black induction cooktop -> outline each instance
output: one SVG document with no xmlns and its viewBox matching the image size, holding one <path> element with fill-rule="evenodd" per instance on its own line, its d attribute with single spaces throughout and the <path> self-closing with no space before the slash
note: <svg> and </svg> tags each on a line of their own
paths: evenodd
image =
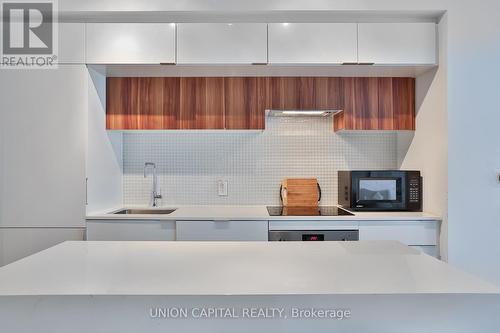
<svg viewBox="0 0 500 333">
<path fill-rule="evenodd" d="M 351 216 L 355 214 L 343 209 L 336 206 L 330 206 L 308 207 L 295 207 L 273 206 L 268 206 L 267 209 L 270 216 Z"/>
</svg>

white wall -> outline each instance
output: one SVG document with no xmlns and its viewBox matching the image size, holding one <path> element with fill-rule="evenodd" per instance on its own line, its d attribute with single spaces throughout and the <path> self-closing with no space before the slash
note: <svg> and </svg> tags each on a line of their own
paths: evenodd
<svg viewBox="0 0 500 333">
<path fill-rule="evenodd" d="M 497 174 L 500 170 L 500 115 L 498 78 L 500 77 L 500 1 L 487 0 L 479 3 L 471 1 L 465 6 L 458 6 L 449 14 L 449 42 L 448 46 L 449 58 L 448 92 L 449 102 L 448 122 L 449 134 L 449 223 L 448 229 L 449 247 L 449 262 L 481 275 L 500 284 L 500 244 L 498 240 L 500 233 L 500 185 Z"/>
<path fill-rule="evenodd" d="M 122 134 L 119 132 L 107 132 L 105 112 L 106 108 L 106 78 L 101 74 L 89 68 L 88 73 L 89 77 L 88 82 L 88 133 L 86 167 L 86 172 L 88 181 L 87 186 L 87 205 L 86 209 L 87 213 L 98 212 L 123 205 L 122 191 L 122 169 L 123 163 L 122 158 L 123 154 L 122 147 Z"/>
<path fill-rule="evenodd" d="M 448 240 L 447 228 L 448 198 L 448 143 L 447 90 L 447 18 L 443 17 L 439 25 L 439 67 L 416 78 L 416 132 L 398 133 L 398 162 L 401 169 L 412 169 L 421 170 L 424 179 L 423 206 L 425 211 L 442 217 L 440 249 L 442 260 L 447 260 Z"/>
</svg>

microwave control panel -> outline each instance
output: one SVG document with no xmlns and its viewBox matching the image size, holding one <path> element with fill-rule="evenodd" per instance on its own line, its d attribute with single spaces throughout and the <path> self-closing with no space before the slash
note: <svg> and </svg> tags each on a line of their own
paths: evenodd
<svg viewBox="0 0 500 333">
<path fill-rule="evenodd" d="M 421 178 L 419 177 L 411 177 L 409 180 L 409 202 L 414 203 L 418 203 L 420 202 L 421 194 Z"/>
</svg>

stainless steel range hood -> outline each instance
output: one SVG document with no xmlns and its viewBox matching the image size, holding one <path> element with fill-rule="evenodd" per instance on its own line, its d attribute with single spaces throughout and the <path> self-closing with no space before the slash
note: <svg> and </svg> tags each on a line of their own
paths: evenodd
<svg viewBox="0 0 500 333">
<path fill-rule="evenodd" d="M 337 113 L 341 112 L 343 110 L 282 110 L 273 109 L 269 110 L 266 110 L 266 115 L 269 117 L 325 117 L 332 116 Z"/>
</svg>

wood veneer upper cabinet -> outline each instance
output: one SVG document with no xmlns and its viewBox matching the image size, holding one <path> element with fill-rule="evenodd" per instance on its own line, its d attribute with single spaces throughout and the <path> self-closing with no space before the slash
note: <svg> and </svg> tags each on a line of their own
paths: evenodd
<svg viewBox="0 0 500 333">
<path fill-rule="evenodd" d="M 393 87 L 393 78 L 380 78 L 378 81 L 379 92 L 378 95 L 378 110 L 379 128 L 382 130 L 394 130 L 395 128 L 394 124 L 395 122 L 393 102 L 393 95 L 392 91 Z"/>
<path fill-rule="evenodd" d="M 241 130 L 248 129 L 257 130 L 265 128 L 265 111 L 269 105 L 269 97 L 268 93 L 269 87 L 269 78 L 263 77 L 226 77 L 224 80 L 225 104 L 225 129 L 237 129 Z"/>
<path fill-rule="evenodd" d="M 343 78 L 343 88 L 344 106 L 343 111 L 335 116 L 334 121 L 334 130 L 415 130 L 415 78 L 401 78 L 381 77 L 379 78 Z"/>
<path fill-rule="evenodd" d="M 348 84 L 348 89 L 354 88 L 354 92 L 350 92 L 349 95 L 354 97 L 354 107 L 352 111 L 353 117 L 353 127 L 357 130 L 362 130 L 379 129 L 378 122 L 379 113 L 378 112 L 378 78 L 353 78 L 353 84 Z"/>
<path fill-rule="evenodd" d="M 131 130 L 178 129 L 179 95 L 180 82 L 179 78 L 145 77 L 111 77 L 107 79 L 107 104 L 106 119 L 107 129 L 116 130 Z"/>
<path fill-rule="evenodd" d="M 396 130 L 415 130 L 415 79 L 411 78 L 392 78 L 392 95 L 394 118 L 393 128 Z"/>
<path fill-rule="evenodd" d="M 182 77 L 180 80 L 180 129 L 225 129 L 225 124 L 224 82 L 224 78 L 220 77 Z"/>
<path fill-rule="evenodd" d="M 149 77 L 107 78 L 107 109 L 106 113 L 107 129 L 116 130 L 205 129 L 224 129 L 225 124 L 224 117 L 224 78 L 207 78 Z"/>
<path fill-rule="evenodd" d="M 285 110 L 308 110 L 331 109 L 337 109 L 342 108 L 343 103 L 342 90 L 342 82 L 340 78 L 324 77 L 271 77 L 269 90 L 270 106 L 272 109 Z"/>
<path fill-rule="evenodd" d="M 342 78 L 321 77 L 169 77 L 137 77 L 133 78 L 107 78 L 107 128 L 119 130 L 180 129 L 265 129 L 265 109 L 292 110 L 344 110 L 334 117 L 334 130 L 415 130 L 415 80 L 411 78 L 346 77 Z"/>
</svg>

